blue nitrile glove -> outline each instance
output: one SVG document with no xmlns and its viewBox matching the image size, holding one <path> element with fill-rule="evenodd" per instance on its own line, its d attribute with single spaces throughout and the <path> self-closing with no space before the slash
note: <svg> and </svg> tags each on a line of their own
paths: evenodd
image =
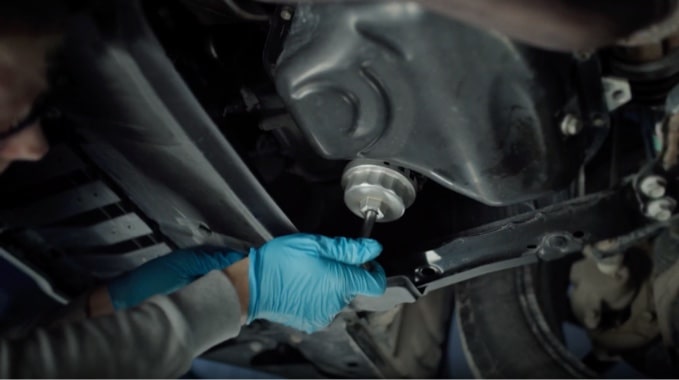
<svg viewBox="0 0 679 380">
<path fill-rule="evenodd" d="M 264 319 L 284 324 L 310 333 L 323 328 L 330 324 L 335 316 L 357 295 L 376 296 L 382 295 L 386 288 L 386 274 L 378 263 L 371 263 L 371 271 L 365 269 L 360 265 L 374 259 L 381 253 L 382 247 L 377 241 L 370 239 L 329 238 L 322 236 L 306 234 L 295 234 L 274 239 L 260 248 L 250 250 L 248 324 L 256 319 Z"/>
<path fill-rule="evenodd" d="M 108 285 L 108 290 L 114 309 L 119 310 L 135 306 L 152 296 L 160 294 L 169 294 L 187 285 L 202 276 L 215 269 L 221 270 L 244 258 L 246 254 L 225 250 L 197 248 L 179 250 L 152 260 L 125 274 L 112 280 Z"/>
</svg>

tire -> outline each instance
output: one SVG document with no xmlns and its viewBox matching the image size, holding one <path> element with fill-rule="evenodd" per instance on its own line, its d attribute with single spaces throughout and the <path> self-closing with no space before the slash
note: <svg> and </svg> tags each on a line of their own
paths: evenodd
<svg viewBox="0 0 679 380">
<path fill-rule="evenodd" d="M 537 271 L 535 267 L 525 267 L 495 273 L 477 278 L 458 285 L 455 290 L 456 308 L 456 318 L 462 341 L 463 350 L 473 373 L 478 378 L 592 378 L 597 376 L 584 365 L 580 360 L 570 353 L 553 331 L 554 323 L 551 327 L 547 317 L 542 313 L 534 285 Z"/>
</svg>

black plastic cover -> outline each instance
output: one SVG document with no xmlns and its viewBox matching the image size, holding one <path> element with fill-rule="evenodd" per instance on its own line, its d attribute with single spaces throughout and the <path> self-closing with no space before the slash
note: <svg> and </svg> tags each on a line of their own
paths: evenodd
<svg viewBox="0 0 679 380">
<path fill-rule="evenodd" d="M 413 3 L 378 2 L 374 3 L 306 4 L 298 7 L 275 72 L 276 85 L 299 126 L 320 154 L 328 159 L 350 159 L 361 157 L 384 159 L 416 171 L 451 189 L 490 205 L 505 205 L 537 198 L 569 185 L 582 162 L 582 150 L 577 138 L 562 137 L 559 122 L 569 104 L 576 103 L 570 77 L 573 61 L 569 55 L 543 51 L 520 45 L 498 34 L 479 30 L 425 10 Z"/>
</svg>

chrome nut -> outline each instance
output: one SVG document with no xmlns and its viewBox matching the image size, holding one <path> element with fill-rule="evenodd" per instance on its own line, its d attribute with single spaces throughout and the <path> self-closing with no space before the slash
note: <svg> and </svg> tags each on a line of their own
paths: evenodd
<svg viewBox="0 0 679 380">
<path fill-rule="evenodd" d="M 660 198 L 664 196 L 666 192 L 667 181 L 663 177 L 655 175 L 651 175 L 644 178 L 641 182 L 639 186 L 639 190 L 646 196 L 650 198 L 656 199 Z"/>
<path fill-rule="evenodd" d="M 646 215 L 650 218 L 654 219 L 658 221 L 666 221 L 670 219 L 674 210 L 676 207 L 676 201 L 670 198 L 665 198 L 657 199 L 652 201 L 648 203 L 646 210 Z"/>
</svg>

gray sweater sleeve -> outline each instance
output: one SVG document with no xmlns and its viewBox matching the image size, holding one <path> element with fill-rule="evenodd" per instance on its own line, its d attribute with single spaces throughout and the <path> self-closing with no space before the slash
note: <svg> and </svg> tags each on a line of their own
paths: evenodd
<svg viewBox="0 0 679 380">
<path fill-rule="evenodd" d="M 237 335 L 240 329 L 240 308 L 236 291 L 226 276 L 220 271 L 213 271 L 172 295 L 154 297 L 138 307 L 103 317 L 62 324 L 52 328 L 38 329 L 25 338 L 18 340 L 0 340 L 0 378 L 17 377 L 41 378 L 45 377 L 58 378 L 69 377 L 114 378 L 177 378 L 188 370 L 193 359 L 213 346 Z"/>
</svg>

